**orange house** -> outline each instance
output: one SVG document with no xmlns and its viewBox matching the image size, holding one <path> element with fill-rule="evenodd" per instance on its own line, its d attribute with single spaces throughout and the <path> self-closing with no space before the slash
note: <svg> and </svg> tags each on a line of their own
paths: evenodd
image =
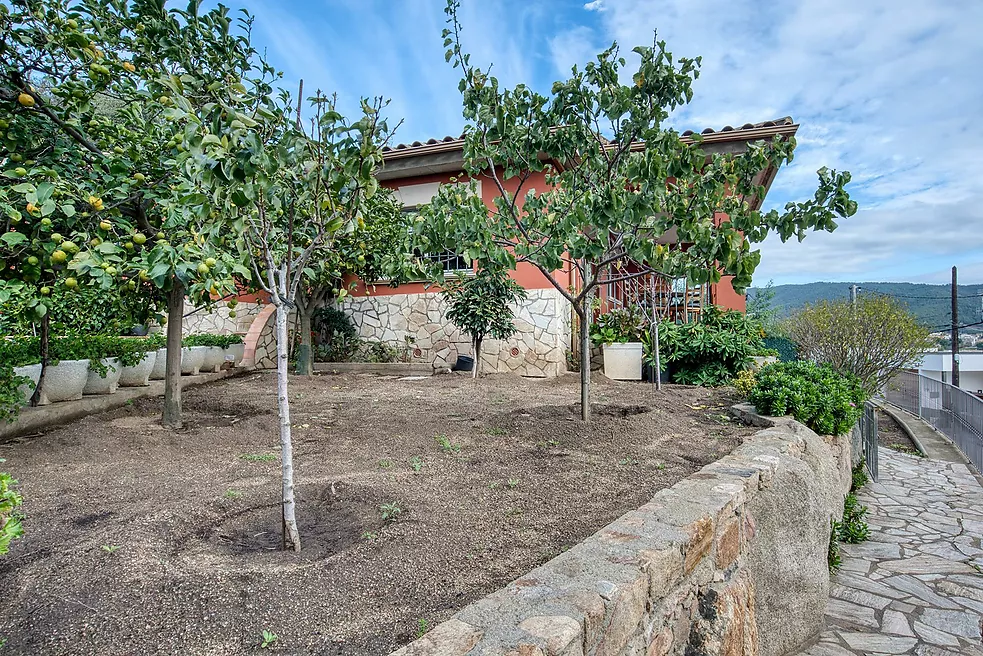
<svg viewBox="0 0 983 656">
<path fill-rule="evenodd" d="M 404 346 L 416 361 L 438 365 L 453 364 L 459 354 L 471 354 L 470 340 L 443 316 L 445 308 L 437 288 L 421 282 L 391 287 L 360 284 L 342 303 L 342 308 L 351 316 L 362 337 Z M 570 305 L 545 276 L 530 263 L 519 263 L 511 276 L 527 290 L 528 298 L 516 311 L 517 335 L 503 342 L 488 340 L 483 346 L 482 371 L 514 372 L 528 376 L 553 376 L 565 373 L 573 326 Z M 452 178 L 463 178 L 463 138 L 447 137 L 388 148 L 384 155 L 384 166 L 377 176 L 383 185 L 394 190 L 407 212 L 431 201 L 441 184 L 450 184 Z M 727 276 L 716 284 L 694 287 L 683 281 L 646 278 L 603 285 L 600 292 L 604 308 L 633 305 L 653 297 L 665 316 L 684 321 L 696 318 L 708 303 L 744 312 L 746 298 L 734 291 Z M 798 127 L 789 117 L 778 120 L 702 132 L 702 148 L 709 153 L 741 153 L 751 142 L 795 135 Z M 427 255 L 437 260 L 447 272 L 471 272 L 471 266 L 455 252 Z M 489 180 L 477 179 L 480 196 L 491 209 L 498 188 Z M 544 174 L 536 174 L 526 184 L 527 188 L 547 188 Z M 569 272 L 556 272 L 563 285 L 574 289 L 578 282 Z M 767 191 L 778 170 L 761 171 L 760 180 Z M 504 181 L 509 191 L 514 192 L 519 181 L 513 179 Z M 683 142 L 692 143 L 690 131 L 682 134 Z M 672 241 L 674 235 L 665 235 L 662 239 Z M 765 199 L 754 199 L 758 206 Z"/>
</svg>

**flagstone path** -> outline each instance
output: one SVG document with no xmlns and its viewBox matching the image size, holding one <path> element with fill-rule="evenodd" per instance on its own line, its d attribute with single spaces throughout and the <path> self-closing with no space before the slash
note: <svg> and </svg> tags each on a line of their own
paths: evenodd
<svg viewBox="0 0 983 656">
<path fill-rule="evenodd" d="M 814 644 L 800 653 L 810 656 L 850 656 L 860 654 L 915 654 L 920 656 L 983 655 L 981 632 L 983 611 L 983 488 L 965 464 L 922 459 L 883 448 L 879 449 L 879 481 L 865 486 L 857 496 L 869 509 L 870 540 L 859 545 L 842 545 L 842 567 L 833 579 L 826 615 L 826 626 Z"/>
</svg>

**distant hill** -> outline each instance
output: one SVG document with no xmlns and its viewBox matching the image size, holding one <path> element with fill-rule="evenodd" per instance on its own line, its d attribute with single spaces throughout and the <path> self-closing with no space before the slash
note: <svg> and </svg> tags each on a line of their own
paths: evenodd
<svg viewBox="0 0 983 656">
<path fill-rule="evenodd" d="M 950 285 L 879 282 L 856 282 L 861 287 L 860 294 L 877 293 L 891 296 L 906 303 L 913 314 L 924 324 L 934 329 L 948 323 L 950 319 Z M 784 316 L 805 305 L 824 300 L 849 299 L 850 282 L 818 282 L 798 285 L 778 285 L 771 287 L 775 294 L 772 304 Z M 959 324 L 967 324 L 983 320 L 983 297 L 983 285 L 958 285 L 959 299 Z M 757 293 L 762 292 L 761 288 L 752 288 L 747 291 L 749 300 Z M 983 326 L 979 326 L 978 332 L 983 332 Z"/>
</svg>

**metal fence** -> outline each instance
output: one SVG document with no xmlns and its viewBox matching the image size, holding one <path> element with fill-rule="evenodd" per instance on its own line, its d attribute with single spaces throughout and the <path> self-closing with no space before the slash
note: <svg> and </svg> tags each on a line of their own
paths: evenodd
<svg viewBox="0 0 983 656">
<path fill-rule="evenodd" d="M 952 385 L 912 372 L 901 372 L 887 384 L 885 394 L 887 401 L 927 421 L 937 430 L 950 438 L 975 466 L 978 470 L 983 471 L 983 400 Z"/>
<path fill-rule="evenodd" d="M 872 403 L 866 402 L 864 412 L 856 426 L 860 434 L 861 447 L 866 466 L 872 479 L 876 481 L 878 477 L 878 428 L 875 407 Z"/>
</svg>

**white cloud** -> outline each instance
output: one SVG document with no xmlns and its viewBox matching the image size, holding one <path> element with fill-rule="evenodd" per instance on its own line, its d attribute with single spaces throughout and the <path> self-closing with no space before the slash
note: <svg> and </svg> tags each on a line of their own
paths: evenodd
<svg viewBox="0 0 983 656">
<path fill-rule="evenodd" d="M 583 5 L 583 8 L 588 11 L 594 11 L 601 12 L 605 10 L 604 0 L 593 0 L 588 2 Z"/>
<path fill-rule="evenodd" d="M 983 3 L 967 0 L 925 4 L 916 0 L 809 0 L 762 3 L 745 0 L 606 0 L 602 23 L 605 38 L 615 38 L 625 47 L 650 41 L 655 28 L 676 56 L 704 56 L 693 104 L 676 112 L 672 120 L 680 127 L 718 127 L 790 115 L 802 124 L 795 162 L 780 172 L 768 201 L 779 209 L 786 201 L 805 197 L 815 186 L 815 170 L 824 165 L 853 172 L 852 192 L 863 210 L 832 235 L 811 235 L 801 244 L 765 243 L 758 279 L 825 279 L 839 274 L 859 278 L 889 269 L 891 261 L 905 267 L 901 275 L 914 279 L 939 267 L 935 257 L 955 258 L 981 246 L 978 226 L 983 225 L 983 132 L 978 127 L 983 91 L 978 65 L 983 59 L 983 43 L 976 32 L 983 23 Z M 576 46 L 565 42 L 565 52 L 576 52 Z"/>
</svg>

